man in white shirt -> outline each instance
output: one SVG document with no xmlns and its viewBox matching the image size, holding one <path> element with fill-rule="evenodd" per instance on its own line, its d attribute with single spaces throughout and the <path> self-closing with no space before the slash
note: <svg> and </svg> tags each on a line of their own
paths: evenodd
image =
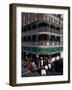
<svg viewBox="0 0 72 90">
<path fill-rule="evenodd" d="M 51 71 L 51 63 L 49 63 L 48 66 L 48 70 Z"/>
<path fill-rule="evenodd" d="M 41 71 L 41 75 L 44 76 L 46 76 L 46 71 L 44 67 L 42 67 Z"/>
<path fill-rule="evenodd" d="M 42 68 L 43 65 L 43 58 L 42 56 L 40 62 Z"/>
</svg>

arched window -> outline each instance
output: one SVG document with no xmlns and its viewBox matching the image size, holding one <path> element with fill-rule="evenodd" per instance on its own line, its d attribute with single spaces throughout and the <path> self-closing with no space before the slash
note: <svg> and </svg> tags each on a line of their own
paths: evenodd
<svg viewBox="0 0 72 90">
<path fill-rule="evenodd" d="M 55 29 L 55 27 L 52 23 L 50 26 L 51 29 Z"/>
<path fill-rule="evenodd" d="M 27 42 L 31 42 L 31 36 L 27 36 Z"/>
<path fill-rule="evenodd" d="M 60 41 L 60 37 L 58 35 L 55 40 L 58 42 Z"/>
<path fill-rule="evenodd" d="M 22 27 L 22 32 L 26 32 L 27 27 L 25 26 Z"/>
<path fill-rule="evenodd" d="M 36 42 L 37 41 L 37 37 L 38 36 L 34 35 L 32 37 L 32 42 Z"/>
<path fill-rule="evenodd" d="M 32 24 L 32 29 L 37 29 L 37 25 L 36 24 Z"/>
<path fill-rule="evenodd" d="M 45 22 L 42 22 L 38 24 L 39 29 L 41 27 L 45 27 L 49 26 L 49 24 Z"/>
<path fill-rule="evenodd" d="M 55 41 L 55 36 L 52 35 L 50 38 L 50 41 Z"/>
<path fill-rule="evenodd" d="M 47 39 L 47 35 L 42 34 L 38 36 L 38 41 L 46 41 Z"/>
<path fill-rule="evenodd" d="M 31 27 L 30 23 L 27 27 L 28 32 L 30 29 L 31 31 Z"/>
</svg>

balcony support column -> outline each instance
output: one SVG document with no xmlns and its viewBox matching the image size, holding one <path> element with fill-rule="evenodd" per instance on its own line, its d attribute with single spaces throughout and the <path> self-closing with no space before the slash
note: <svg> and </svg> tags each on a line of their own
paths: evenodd
<svg viewBox="0 0 72 90">
<path fill-rule="evenodd" d="M 32 43 L 32 34 L 31 36 L 31 45 Z"/>
<path fill-rule="evenodd" d="M 48 35 L 47 40 L 50 41 L 51 35 Z"/>
<path fill-rule="evenodd" d="M 36 40 L 36 45 L 38 45 L 38 34 L 35 36 L 37 37 Z"/>
<path fill-rule="evenodd" d="M 26 43 L 27 41 L 27 35 L 26 37 Z"/>
<path fill-rule="evenodd" d="M 50 41 L 51 35 L 48 35 L 47 39 L 48 43 L 48 45 L 50 45 Z"/>
<path fill-rule="evenodd" d="M 32 31 L 32 23 L 31 25 L 31 33 Z"/>
<path fill-rule="evenodd" d="M 38 22 L 37 24 L 37 33 L 38 31 Z"/>
</svg>

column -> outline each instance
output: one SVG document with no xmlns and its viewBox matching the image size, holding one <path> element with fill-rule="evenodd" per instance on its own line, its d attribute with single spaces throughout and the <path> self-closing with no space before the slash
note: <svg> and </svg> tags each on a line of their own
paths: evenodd
<svg viewBox="0 0 72 90">
<path fill-rule="evenodd" d="M 49 35 L 49 45 L 51 45 L 51 43 L 52 43 L 50 39 L 51 39 L 51 35 Z"/>
</svg>

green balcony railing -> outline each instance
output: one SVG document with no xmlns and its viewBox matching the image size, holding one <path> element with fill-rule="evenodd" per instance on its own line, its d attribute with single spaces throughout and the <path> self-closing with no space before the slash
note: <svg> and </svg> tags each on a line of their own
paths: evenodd
<svg viewBox="0 0 72 90">
<path fill-rule="evenodd" d="M 35 47 L 22 47 L 22 51 L 25 51 L 38 54 L 45 54 L 58 53 L 63 51 L 63 47 L 52 47 L 48 48 L 47 46 L 47 48 Z"/>
</svg>

